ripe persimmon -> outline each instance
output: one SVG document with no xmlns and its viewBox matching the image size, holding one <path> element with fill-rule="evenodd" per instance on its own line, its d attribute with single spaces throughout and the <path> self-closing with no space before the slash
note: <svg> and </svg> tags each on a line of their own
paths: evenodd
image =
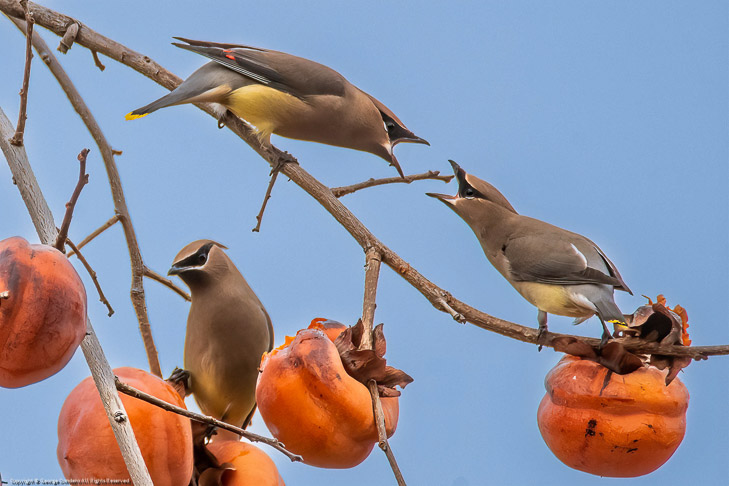
<svg viewBox="0 0 729 486">
<path fill-rule="evenodd" d="M 232 467 L 221 474 L 220 481 L 223 486 L 286 486 L 272 459 L 260 449 L 248 443 L 230 440 L 214 441 L 207 445 L 207 450 L 211 452 L 221 464 L 227 463 Z"/>
<path fill-rule="evenodd" d="M 129 475 L 102 404 L 99 394 L 92 378 L 88 377 L 75 387 L 64 402 L 59 418 L 57 457 L 65 477 L 70 480 L 93 479 L 108 479 L 129 480 Z M 193 471 L 193 447 L 190 420 L 135 398 L 120 394 L 122 401 L 149 472 L 155 486 L 178 486 L 189 484 Z M 134 368 L 124 367 L 115 369 L 114 373 L 125 383 L 176 406 L 185 407 L 183 400 L 171 385 L 148 372 Z"/>
<path fill-rule="evenodd" d="M 374 419 L 371 397 L 367 387 L 347 374 L 342 363 L 340 356 L 328 333 L 315 327 L 299 331 L 294 339 L 287 338 L 286 343 L 264 357 L 257 387 L 256 394 L 259 412 L 274 437 L 283 442 L 288 450 L 302 456 L 304 462 L 314 466 L 332 468 L 351 468 L 365 460 L 378 440 Z M 394 433 L 397 424 L 399 409 L 397 397 L 381 398 L 388 438 Z M 338 333 L 332 332 L 334 340 Z"/>
<path fill-rule="evenodd" d="M 0 301 L 0 386 L 8 388 L 22 387 L 42 380 L 58 372 L 66 365 L 85 336 L 86 328 L 87 296 L 83 283 L 66 256 L 54 248 L 46 245 L 30 244 L 22 237 L 13 237 L 0 241 L 0 293 L 8 292 Z"/>
<path fill-rule="evenodd" d="M 595 362 L 566 355 L 546 376 L 545 385 L 547 392 L 538 409 L 538 423 L 541 434 L 550 450 L 569 467 L 600 476 L 619 477 L 636 477 L 650 473 L 665 463 L 677 449 L 684 436 L 689 395 L 685 386 L 677 378 L 667 387 L 665 383 L 666 370 L 662 371 L 647 365 L 625 375 L 617 375 Z"/>
</svg>

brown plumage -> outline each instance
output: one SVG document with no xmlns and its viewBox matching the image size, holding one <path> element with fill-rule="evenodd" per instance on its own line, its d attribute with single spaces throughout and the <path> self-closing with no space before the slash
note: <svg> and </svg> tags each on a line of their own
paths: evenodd
<svg viewBox="0 0 729 486">
<path fill-rule="evenodd" d="M 280 52 L 236 44 L 215 43 L 178 38 L 188 44 L 173 43 L 178 47 L 192 51 L 213 60 L 196 71 L 171 93 L 127 115 L 127 119 L 135 119 L 164 107 L 185 103 L 202 102 L 218 103 L 257 128 L 260 137 L 267 141 L 272 133 L 289 138 L 311 141 L 373 153 L 389 162 L 403 175 L 401 168 L 393 152 L 393 147 L 400 142 L 429 143 L 408 130 L 395 114 L 379 101 L 350 83 L 339 73 L 328 67 L 310 60 Z"/>
<path fill-rule="evenodd" d="M 200 408 L 204 413 L 237 426 L 247 426 L 255 409 L 255 389 L 261 357 L 263 353 L 271 350 L 273 346 L 273 330 L 270 318 L 264 307 L 239 271 L 223 250 L 224 246 L 211 240 L 199 240 L 186 245 L 175 258 L 169 274 L 179 276 L 190 288 L 192 301 L 188 318 L 184 352 L 184 367 L 190 374 L 190 388 Z"/>
</svg>

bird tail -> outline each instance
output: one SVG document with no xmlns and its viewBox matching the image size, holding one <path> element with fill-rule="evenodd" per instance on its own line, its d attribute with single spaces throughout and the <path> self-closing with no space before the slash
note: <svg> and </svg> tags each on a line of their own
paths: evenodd
<svg viewBox="0 0 729 486">
<path fill-rule="evenodd" d="M 125 120 L 132 120 L 140 118 L 161 108 L 162 108 L 183 102 L 186 96 L 180 96 L 180 94 L 173 91 L 167 95 L 143 107 L 137 109 L 125 115 Z"/>
<path fill-rule="evenodd" d="M 620 325 L 627 325 L 627 320 L 612 298 L 608 299 L 603 299 L 592 302 L 596 307 L 598 316 L 605 322 Z"/>
<path fill-rule="evenodd" d="M 236 73 L 214 63 L 208 63 L 190 75 L 186 80 L 170 93 L 147 105 L 126 114 L 125 119 L 132 120 L 139 118 L 165 107 L 187 103 L 208 102 L 220 102 L 231 90 L 231 78 L 241 77 Z"/>
</svg>

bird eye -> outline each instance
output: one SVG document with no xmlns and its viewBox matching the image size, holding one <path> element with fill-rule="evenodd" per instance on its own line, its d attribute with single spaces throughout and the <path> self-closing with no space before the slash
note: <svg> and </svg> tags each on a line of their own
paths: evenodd
<svg viewBox="0 0 729 486">
<path fill-rule="evenodd" d="M 389 121 L 385 121 L 384 124 L 385 128 L 388 133 L 391 133 L 395 127 L 395 124 L 391 121 L 387 120 Z"/>
<path fill-rule="evenodd" d="M 471 199 L 475 196 L 475 192 L 473 188 L 469 187 L 464 191 L 465 198 Z"/>
<path fill-rule="evenodd" d="M 205 263 L 207 259 L 207 255 L 205 254 L 200 254 L 198 257 L 199 262 L 202 264 L 204 264 Z"/>
</svg>

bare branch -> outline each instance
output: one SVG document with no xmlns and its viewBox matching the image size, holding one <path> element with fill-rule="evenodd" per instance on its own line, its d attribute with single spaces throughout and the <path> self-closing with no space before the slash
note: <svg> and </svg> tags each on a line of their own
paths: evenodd
<svg viewBox="0 0 729 486">
<path fill-rule="evenodd" d="M 537 329 L 521 325 L 491 316 L 461 302 L 428 280 L 380 241 L 332 194 L 331 190 L 309 174 L 299 164 L 285 164 L 281 172 L 317 200 L 352 236 L 364 248 L 375 248 L 381 253 L 383 261 L 415 288 L 437 309 L 446 312 L 448 307 L 464 317 L 467 322 L 487 330 L 528 343 L 537 344 Z M 173 89 L 181 82 L 179 78 L 148 57 L 138 53 L 82 25 L 76 43 L 105 55 L 134 69 L 168 89 Z M 712 355 L 729 355 L 729 345 L 711 346 L 660 346 L 648 343 L 625 343 L 625 349 L 635 353 L 656 353 L 673 356 L 689 356 L 696 359 Z M 249 126 L 229 113 L 224 118 L 225 125 L 242 139 L 273 167 L 278 159 L 286 154 L 274 146 L 263 143 Z M 68 23 L 76 20 L 31 2 L 30 6 L 37 23 L 61 35 Z M 0 10 L 11 16 L 22 18 L 23 12 L 13 0 L 0 0 Z M 550 346 L 554 338 L 571 336 L 549 332 L 543 335 L 545 346 Z M 207 105 L 198 103 L 198 107 L 216 119 L 218 115 Z M 579 338 L 591 345 L 599 344 L 598 338 Z"/>
<path fill-rule="evenodd" d="M 370 248 L 366 253 L 366 262 L 365 266 L 366 270 L 363 303 L 363 311 L 362 315 L 363 329 L 362 339 L 359 348 L 361 350 L 373 348 L 373 333 L 374 317 L 376 306 L 376 300 L 377 288 L 381 263 L 381 257 L 379 253 L 376 249 Z"/>
<path fill-rule="evenodd" d="M 285 455 L 293 462 L 302 462 L 301 456 L 296 455 L 285 449 L 284 444 L 276 440 L 245 431 L 245 430 L 214 418 L 210 416 L 205 416 L 171 404 L 135 388 L 123 382 L 115 375 L 115 385 L 118 391 L 156 406 L 170 412 L 184 416 L 201 423 L 212 425 L 232 432 L 249 440 L 250 441 L 263 443 L 279 451 Z"/>
<path fill-rule="evenodd" d="M 73 21 L 68 27 L 59 44 L 57 50 L 64 54 L 70 49 L 75 41 L 77 35 L 79 31 L 79 24 Z"/>
<path fill-rule="evenodd" d="M 116 213 L 115 215 L 102 225 L 91 233 L 78 244 L 77 248 L 81 249 L 87 244 L 102 233 L 107 229 L 115 224 L 119 221 L 119 217 Z M 74 255 L 74 251 L 72 250 L 67 253 L 69 257 Z"/>
<path fill-rule="evenodd" d="M 384 451 L 399 486 L 405 486 L 406 484 L 388 441 L 387 439 L 384 414 L 378 390 L 377 384 L 375 380 L 368 381 L 368 388 L 372 397 L 374 414 L 379 438 L 378 444 L 380 449 Z"/>
<path fill-rule="evenodd" d="M 414 181 L 423 180 L 440 180 L 446 183 L 450 182 L 454 176 L 450 175 L 444 176 L 440 175 L 440 171 L 427 171 L 429 172 L 413 175 L 408 175 L 404 177 L 394 177 L 378 179 L 371 178 L 367 180 L 353 185 L 333 188 L 331 190 L 334 196 L 337 198 L 350 194 L 362 189 L 381 185 L 397 183 L 404 183 L 409 184 Z"/>
<path fill-rule="evenodd" d="M 266 190 L 260 211 L 256 217 L 257 222 L 256 226 L 252 230 L 252 232 L 259 232 L 262 220 L 263 215 L 269 199 L 270 199 L 272 190 L 278 175 L 279 170 L 273 170 L 270 177 L 270 181 Z"/>
<path fill-rule="evenodd" d="M 86 162 L 89 149 L 85 148 L 79 153 L 78 158 L 80 169 L 79 178 L 76 186 L 69 201 L 66 205 L 66 211 L 54 247 L 65 254 L 65 245 L 75 206 L 78 199 L 83 188 L 88 182 L 89 176 L 86 172 Z M 109 307 L 111 313 L 109 315 L 113 314 L 113 310 Z"/>
<path fill-rule="evenodd" d="M 96 288 L 99 295 L 99 300 L 107 307 L 108 311 L 108 316 L 111 317 L 114 313 L 114 311 L 104 294 L 98 281 L 96 272 L 92 268 L 88 262 L 85 258 L 80 252 L 78 248 L 73 243 L 70 239 L 66 238 L 66 242 L 74 251 L 77 257 L 86 269 L 90 276 Z"/>
<path fill-rule="evenodd" d="M 24 130 L 27 117 L 27 105 L 30 73 L 33 54 L 32 55 L 31 41 L 34 23 L 34 19 L 28 4 L 28 0 L 20 0 L 19 3 L 22 8 L 27 27 L 26 42 L 26 53 L 24 73 L 22 87 L 20 93 L 20 104 L 18 121 L 15 133 L 10 140 L 10 143 L 17 146 L 23 145 Z"/>
<path fill-rule="evenodd" d="M 151 372 L 162 378 L 157 351 L 152 335 L 147 310 L 143 284 L 144 274 L 144 265 L 126 202 L 118 170 L 114 161 L 111 147 L 89 109 L 62 67 L 41 37 L 36 33 L 32 38 L 32 44 L 58 81 L 75 110 L 88 128 L 100 151 L 108 177 L 116 213 L 123 227 L 129 253 L 132 271 L 132 278 L 130 295 L 137 318 Z M 10 1 L 12 8 L 6 11 L 7 4 L 2 0 L 0 9 L 12 16 L 12 11 L 17 11 L 17 6 Z M 38 12 L 40 17 L 45 18 L 43 8 L 31 3 L 30 7 L 34 14 Z M 87 29 L 79 23 L 80 28 L 76 43 L 82 43 Z M 65 33 L 66 26 L 77 21 L 66 16 L 60 32 Z M 24 31 L 25 26 L 22 20 L 12 19 L 20 30 Z"/>
<path fill-rule="evenodd" d="M 115 389 L 113 374 L 95 333 L 91 321 L 87 318 L 87 333 L 81 344 L 83 352 L 98 390 L 108 419 L 133 483 L 137 486 L 153 486 L 123 405 Z M 14 129 L 0 107 L 0 148 L 5 156 L 16 184 L 30 215 L 42 243 L 51 244 L 57 238 L 57 232 L 53 217 L 30 166 L 25 149 L 21 146 L 14 146 L 9 143 L 9 138 Z"/>
<path fill-rule="evenodd" d="M 168 279 L 149 268 L 145 266 L 144 269 L 144 276 L 156 281 L 169 288 L 175 292 L 187 301 L 191 301 L 190 295 L 178 286 L 172 281 Z"/>
</svg>

